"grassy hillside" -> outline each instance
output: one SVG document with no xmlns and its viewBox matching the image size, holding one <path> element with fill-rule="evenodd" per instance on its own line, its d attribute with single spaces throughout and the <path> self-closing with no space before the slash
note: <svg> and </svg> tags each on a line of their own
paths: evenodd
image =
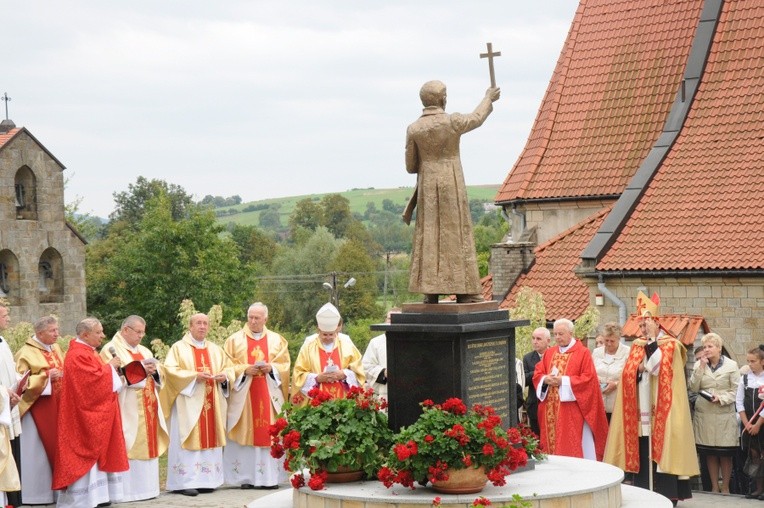
<svg viewBox="0 0 764 508">
<path fill-rule="evenodd" d="M 230 222 L 243 225 L 258 225 L 260 213 L 268 206 L 280 205 L 279 212 L 281 219 L 281 223 L 285 228 L 288 223 L 288 219 L 296 203 L 302 199 L 309 198 L 318 201 L 326 194 L 315 194 L 269 199 L 244 203 L 234 206 L 215 210 L 217 213 L 226 210 L 236 210 L 241 213 L 219 216 L 218 221 L 226 224 Z M 354 189 L 338 193 L 349 200 L 351 212 L 362 214 L 366 211 L 367 203 L 372 201 L 377 209 L 381 210 L 383 201 L 389 198 L 394 204 L 405 205 L 413 192 L 412 186 L 388 189 Z M 487 203 L 493 202 L 499 187 L 498 185 L 481 185 L 479 186 L 468 186 L 467 190 L 469 199 L 477 199 Z M 248 207 L 257 207 L 255 211 L 243 212 Z"/>
</svg>

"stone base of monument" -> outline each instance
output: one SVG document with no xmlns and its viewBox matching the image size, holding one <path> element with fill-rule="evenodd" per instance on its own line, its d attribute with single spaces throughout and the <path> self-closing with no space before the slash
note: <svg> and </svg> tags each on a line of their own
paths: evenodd
<svg viewBox="0 0 764 508">
<path fill-rule="evenodd" d="M 307 487 L 282 491 L 261 498 L 249 504 L 248 508 L 429 508 L 437 495 L 441 498 L 441 506 L 452 508 L 469 508 L 477 497 L 484 496 L 497 506 L 511 502 L 515 493 L 530 502 L 532 508 L 668 508 L 673 505 L 667 498 L 644 489 L 622 485 L 623 475 L 621 469 L 599 462 L 551 455 L 547 460 L 537 463 L 535 470 L 509 475 L 506 487 L 496 487 L 489 484 L 480 494 L 464 495 L 440 495 L 427 488 L 419 487 L 414 490 L 399 486 L 388 489 L 380 482 L 357 482 L 349 484 L 333 484 L 320 491 L 312 491 Z"/>
</svg>

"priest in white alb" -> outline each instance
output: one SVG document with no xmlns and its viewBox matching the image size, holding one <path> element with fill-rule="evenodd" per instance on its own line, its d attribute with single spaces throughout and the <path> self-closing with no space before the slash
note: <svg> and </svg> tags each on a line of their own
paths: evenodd
<svg viewBox="0 0 764 508">
<path fill-rule="evenodd" d="M 167 490 L 188 496 L 209 493 L 223 484 L 224 480 L 222 449 L 226 443 L 225 424 L 229 387 L 235 378 L 233 365 L 221 347 L 205 339 L 209 329 L 209 319 L 205 314 L 197 313 L 190 317 L 189 330 L 183 338 L 172 345 L 165 360 L 166 385 L 161 392 L 160 397 L 164 414 L 169 415 L 170 442 L 168 451 Z"/>
<path fill-rule="evenodd" d="M 18 405 L 20 413 L 22 431 L 20 445 L 22 452 L 21 462 L 22 494 L 22 502 L 27 505 L 56 503 L 57 494 L 52 489 L 52 467 L 56 452 L 58 408 L 63 382 L 64 354 L 57 342 L 59 332 L 57 319 L 52 316 L 45 316 L 34 322 L 34 334 L 18 350 L 15 355 L 17 373 L 23 375 L 29 371 L 27 386 Z"/>
<path fill-rule="evenodd" d="M 260 488 L 278 488 L 278 484 L 287 480 L 286 472 L 283 467 L 283 459 L 275 459 L 270 454 L 271 439 L 268 430 L 270 425 L 274 423 L 288 394 L 290 362 L 288 343 L 281 335 L 265 327 L 268 317 L 268 308 L 262 303 L 258 302 L 251 305 L 247 312 L 247 322 L 242 329 L 230 336 L 225 342 L 225 351 L 234 360 L 237 377 L 229 397 L 227 442 L 224 451 L 225 484 L 238 485 L 243 489 Z"/>
<path fill-rule="evenodd" d="M 116 355 L 128 369 L 133 366 L 146 371 L 143 379 L 134 383 L 130 371 L 124 372 L 122 378 L 123 383 L 118 394 L 123 430 L 129 463 L 129 470 L 122 474 L 124 502 L 144 500 L 157 497 L 160 493 L 158 457 L 167 451 L 169 439 L 165 419 L 158 401 L 159 392 L 162 382 L 160 373 L 163 369 L 148 348 L 140 344 L 146 332 L 146 322 L 141 316 L 131 315 L 124 320 L 120 329 L 108 343 L 101 349 L 101 357 L 106 361 Z"/>
<path fill-rule="evenodd" d="M 329 393 L 335 398 L 343 398 L 351 386 L 360 387 L 365 381 L 361 354 L 348 336 L 339 332 L 341 328 L 341 315 L 334 305 L 327 303 L 319 309 L 316 315 L 318 332 L 306 338 L 298 354 L 294 369 L 291 397 L 294 403 L 304 403 L 313 387 Z"/>
</svg>

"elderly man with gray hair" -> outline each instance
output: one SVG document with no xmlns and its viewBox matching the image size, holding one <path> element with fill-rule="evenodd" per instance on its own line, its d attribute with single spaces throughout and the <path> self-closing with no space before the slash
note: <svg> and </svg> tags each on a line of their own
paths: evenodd
<svg viewBox="0 0 764 508">
<path fill-rule="evenodd" d="M 122 500 L 123 494 L 121 472 L 127 471 L 129 467 L 123 434 L 117 392 L 123 386 L 117 370 L 123 365 L 119 357 L 113 357 L 107 362 L 100 358 L 96 350 L 105 338 L 102 324 L 95 317 L 88 317 L 79 322 L 76 328 L 77 337 L 70 342 L 64 364 L 66 372 L 59 402 L 59 433 L 53 470 L 53 489 L 62 490 L 57 501 L 57 508 L 93 508 Z"/>
<path fill-rule="evenodd" d="M 569 319 L 559 319 L 554 322 L 553 332 L 556 345 L 546 350 L 540 362 L 536 365 L 533 380 L 539 402 L 538 412 L 542 447 L 548 453 L 601 461 L 603 457 L 608 427 L 600 387 L 591 354 L 587 347 L 573 337 L 574 325 Z"/>
<path fill-rule="evenodd" d="M 21 456 L 22 502 L 26 504 L 50 504 L 56 501 L 57 494 L 51 489 L 52 479 L 52 467 L 56 451 L 58 411 L 58 403 L 63 383 L 64 363 L 64 354 L 57 342 L 59 335 L 58 320 L 52 316 L 44 316 L 33 323 L 34 333 L 15 354 L 16 370 L 22 375 L 29 371 L 27 386 L 18 405 L 21 418 L 22 431 L 20 444 Z"/>
<path fill-rule="evenodd" d="M 261 488 L 266 489 L 277 488 L 279 483 L 286 481 L 287 477 L 281 461 L 270 456 L 271 439 L 268 430 L 275 421 L 283 403 L 288 395 L 289 385 L 290 359 L 287 340 L 279 334 L 265 327 L 268 317 L 268 307 L 260 302 L 256 302 L 250 306 L 247 312 L 247 322 L 242 329 L 227 338 L 224 348 L 229 357 L 233 359 L 237 376 L 229 398 L 228 412 L 227 441 L 223 456 L 225 483 L 232 485 L 240 485 L 242 489 Z"/>
<path fill-rule="evenodd" d="M 123 502 L 143 500 L 154 498 L 160 494 L 159 471 L 159 457 L 167 450 L 169 439 L 165 416 L 158 401 L 159 393 L 162 383 L 162 368 L 149 349 L 140 343 L 146 334 L 146 322 L 140 315 L 129 315 L 122 323 L 120 329 L 102 349 L 100 355 L 107 362 L 116 355 L 126 367 L 122 374 L 122 385 L 118 394 L 123 430 L 130 468 L 122 476 L 124 493 Z M 138 382 L 132 378 L 137 374 L 143 374 Z"/>
</svg>

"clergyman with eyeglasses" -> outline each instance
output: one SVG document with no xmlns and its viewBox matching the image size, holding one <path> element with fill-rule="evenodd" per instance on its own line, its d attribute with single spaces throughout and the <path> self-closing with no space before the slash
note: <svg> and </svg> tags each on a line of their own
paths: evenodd
<svg viewBox="0 0 764 508">
<path fill-rule="evenodd" d="M 158 457 L 166 451 L 169 440 L 165 420 L 158 397 L 163 378 L 162 368 L 149 349 L 140 343 L 146 334 L 146 322 L 141 316 L 131 315 L 124 319 L 120 329 L 101 350 L 101 356 L 106 362 L 114 356 L 118 356 L 125 366 L 135 365 L 136 360 L 143 365 L 147 376 L 141 381 L 134 384 L 130 382 L 130 372 L 122 372 L 123 385 L 118 394 L 126 447 L 129 463 L 129 471 L 122 473 L 124 497 L 123 502 L 129 502 L 154 498 L 160 494 Z"/>
</svg>

